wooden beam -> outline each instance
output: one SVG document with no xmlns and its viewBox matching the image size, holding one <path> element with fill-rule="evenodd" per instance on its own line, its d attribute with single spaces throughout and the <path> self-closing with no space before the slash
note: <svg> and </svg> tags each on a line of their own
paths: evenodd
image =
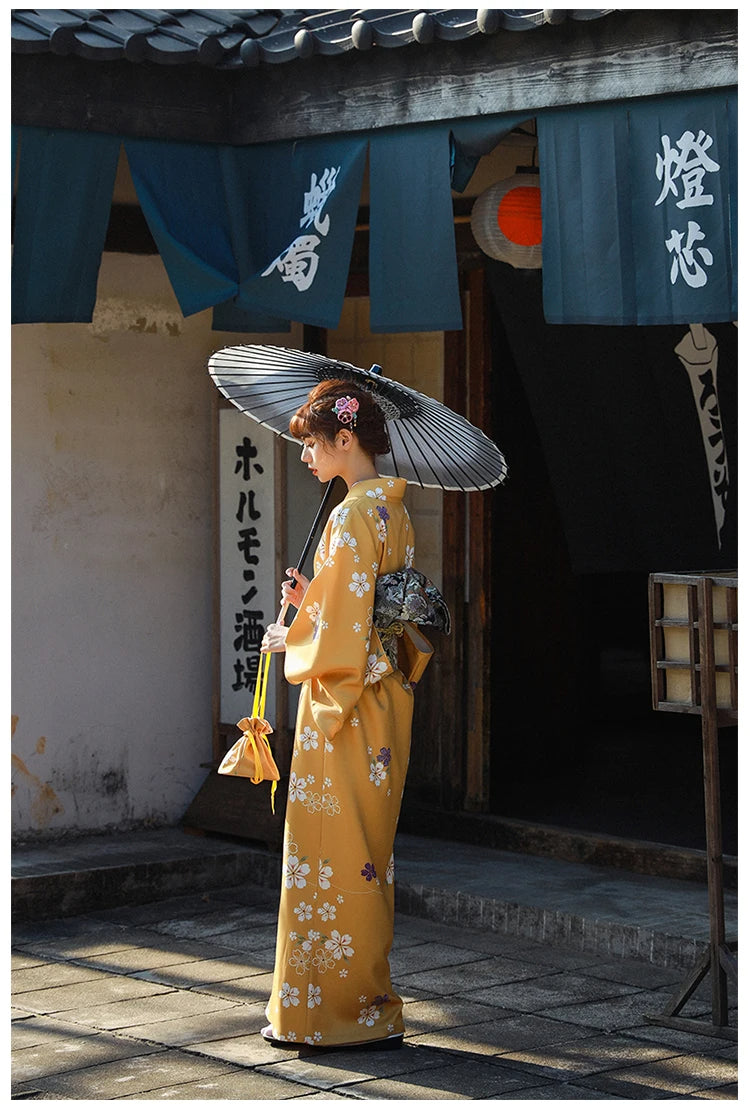
<svg viewBox="0 0 750 1109">
<path fill-rule="evenodd" d="M 592 22 L 572 21 L 516 34 L 478 35 L 466 40 L 356 52 L 239 70 L 217 70 L 195 65 L 165 67 L 120 61 L 104 63 L 50 54 L 12 55 L 12 120 L 15 124 L 88 130 L 163 139 L 246 144 L 432 122 L 506 112 L 528 111 L 530 117 L 547 108 L 732 86 L 737 84 L 737 9 L 620 10 Z"/>
</svg>

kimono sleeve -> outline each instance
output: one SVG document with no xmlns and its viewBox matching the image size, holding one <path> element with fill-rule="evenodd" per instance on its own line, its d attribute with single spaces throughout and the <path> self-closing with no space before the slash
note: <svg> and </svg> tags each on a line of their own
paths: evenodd
<svg viewBox="0 0 750 1109">
<path fill-rule="evenodd" d="M 302 605 L 289 629 L 286 643 L 285 676 L 292 685 L 310 680 L 312 709 L 318 729 L 329 739 L 338 732 L 356 704 L 366 685 L 378 681 L 393 669 L 372 626 L 375 586 L 382 546 L 378 539 L 375 524 L 360 507 L 354 505 L 346 515 L 337 512 L 327 530 L 327 544 L 322 565 L 310 583 Z"/>
</svg>

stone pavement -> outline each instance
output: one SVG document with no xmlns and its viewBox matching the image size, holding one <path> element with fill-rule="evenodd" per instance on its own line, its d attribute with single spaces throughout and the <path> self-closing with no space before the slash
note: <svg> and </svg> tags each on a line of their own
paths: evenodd
<svg viewBox="0 0 750 1109">
<path fill-rule="evenodd" d="M 563 942 L 538 942 L 519 934 L 398 914 L 392 964 L 394 984 L 405 1001 L 406 1041 L 402 1050 L 380 1054 L 337 1052 L 312 1060 L 267 1046 L 259 1036 L 273 965 L 277 891 L 235 876 L 225 887 L 150 900 L 99 908 L 56 919 L 17 920 L 13 927 L 12 998 L 12 1098 L 46 1100 L 310 1100 L 369 1099 L 568 1100 L 737 1099 L 737 1044 L 712 1036 L 650 1024 L 646 1019 L 661 1011 L 685 975 L 681 969 Z M 706 981 L 680 1014 L 697 1021 L 711 1018 Z M 417 856 L 425 845 L 410 844 Z"/>
</svg>

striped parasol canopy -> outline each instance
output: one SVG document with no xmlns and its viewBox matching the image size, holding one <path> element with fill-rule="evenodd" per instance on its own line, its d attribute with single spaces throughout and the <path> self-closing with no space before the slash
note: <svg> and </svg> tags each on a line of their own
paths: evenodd
<svg viewBox="0 0 750 1109">
<path fill-rule="evenodd" d="M 289 432 L 290 417 L 305 403 L 312 388 L 323 380 L 344 379 L 370 391 L 384 414 L 392 450 L 376 459 L 377 471 L 384 476 L 395 476 L 422 487 L 464 492 L 489 489 L 504 482 L 508 469 L 502 452 L 481 430 L 440 402 L 384 376 L 379 365 L 367 370 L 319 354 L 265 345 L 240 345 L 220 349 L 209 358 L 209 373 L 216 386 L 231 403 L 259 423 L 287 439 L 295 441 Z"/>
</svg>

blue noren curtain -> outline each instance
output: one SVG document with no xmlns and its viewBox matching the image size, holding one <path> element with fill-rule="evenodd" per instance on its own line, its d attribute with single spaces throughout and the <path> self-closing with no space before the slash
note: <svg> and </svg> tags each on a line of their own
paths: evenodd
<svg viewBox="0 0 750 1109">
<path fill-rule="evenodd" d="M 120 146 L 119 136 L 32 128 L 23 128 L 20 135 L 11 286 L 11 321 L 17 323 L 50 322 L 87 322 L 92 319 L 100 263 L 108 225 Z"/>
</svg>

